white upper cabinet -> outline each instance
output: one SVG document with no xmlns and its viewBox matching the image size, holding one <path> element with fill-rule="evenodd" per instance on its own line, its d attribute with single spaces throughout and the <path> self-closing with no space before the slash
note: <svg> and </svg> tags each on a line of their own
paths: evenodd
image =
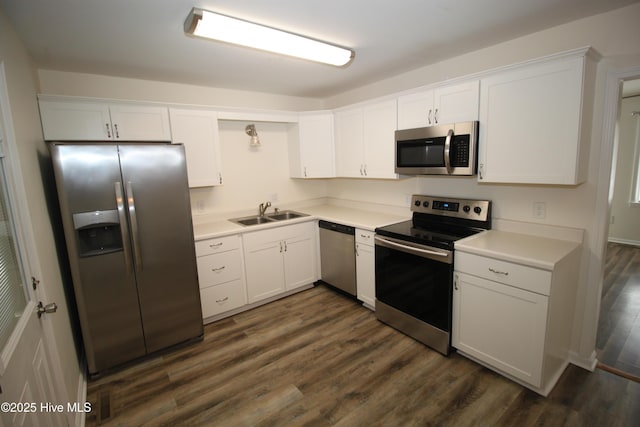
<svg viewBox="0 0 640 427">
<path fill-rule="evenodd" d="M 398 129 L 407 129 L 466 121 L 478 120 L 479 112 L 479 80 L 445 86 L 437 87 L 433 89 L 404 95 L 398 98 Z"/>
<path fill-rule="evenodd" d="M 61 97 L 41 97 L 39 101 L 41 120 L 45 140 L 78 141 L 170 141 L 171 137 L 168 108 L 161 106 L 156 106 L 132 104 L 116 104 L 87 100 L 83 100 Z"/>
<path fill-rule="evenodd" d="M 590 136 L 590 96 L 583 92 L 585 87 L 592 88 L 592 83 L 586 84 L 592 76 L 591 69 L 595 64 L 589 58 L 587 49 L 580 52 L 527 64 L 493 74 L 481 80 L 479 154 L 479 182 L 576 185 L 583 182 L 586 178 L 588 155 L 586 147 Z"/>
<path fill-rule="evenodd" d="M 169 108 L 172 139 L 174 143 L 184 143 L 186 155 L 189 187 L 201 187 L 221 185 L 223 183 L 217 113 L 209 110 L 185 109 Z"/>
<path fill-rule="evenodd" d="M 289 134 L 289 154 L 290 174 L 291 178 L 326 178 L 335 177 L 335 163 L 333 113 L 329 112 L 314 112 L 312 113 L 301 113 L 297 124 L 292 125 Z"/>
<path fill-rule="evenodd" d="M 395 99 L 367 104 L 361 107 L 337 111 L 335 115 L 335 127 L 336 175 L 340 177 L 382 178 L 398 179 L 398 175 L 394 171 L 394 133 L 397 127 L 397 104 Z"/>
</svg>

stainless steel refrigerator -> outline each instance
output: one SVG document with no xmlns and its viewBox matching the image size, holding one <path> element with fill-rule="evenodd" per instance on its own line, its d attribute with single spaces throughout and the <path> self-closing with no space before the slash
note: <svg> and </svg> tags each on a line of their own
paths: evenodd
<svg viewBox="0 0 640 427">
<path fill-rule="evenodd" d="M 183 146 L 162 143 L 132 144 L 92 143 L 54 143 L 50 147 L 73 284 L 89 373 L 93 375 L 112 367 L 173 345 L 202 337 L 203 329 L 185 158 Z"/>
</svg>

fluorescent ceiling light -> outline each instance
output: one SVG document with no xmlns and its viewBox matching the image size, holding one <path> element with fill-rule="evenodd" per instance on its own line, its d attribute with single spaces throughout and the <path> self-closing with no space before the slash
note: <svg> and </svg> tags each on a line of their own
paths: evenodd
<svg viewBox="0 0 640 427">
<path fill-rule="evenodd" d="M 183 26 L 185 33 L 206 38 L 296 57 L 337 66 L 343 66 L 347 64 L 354 58 L 355 54 L 352 50 L 329 44 L 291 33 L 193 7 Z"/>
</svg>

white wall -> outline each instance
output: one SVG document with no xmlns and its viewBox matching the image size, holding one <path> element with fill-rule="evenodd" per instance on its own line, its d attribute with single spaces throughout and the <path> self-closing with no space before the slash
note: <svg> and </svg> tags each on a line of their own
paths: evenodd
<svg viewBox="0 0 640 427">
<path fill-rule="evenodd" d="M 640 129 L 640 115 L 631 116 L 631 112 L 640 112 L 640 95 L 622 99 L 618 130 L 619 134 L 618 151 L 616 165 L 614 193 L 611 204 L 611 216 L 613 220 L 609 227 L 609 241 L 631 244 L 640 246 L 640 204 L 630 205 L 630 201 L 632 189 L 632 181 L 634 177 L 634 163 L 637 158 L 635 152 Z"/>
<path fill-rule="evenodd" d="M 47 297 L 58 305 L 58 312 L 50 317 L 55 335 L 52 340 L 56 345 L 61 361 L 60 372 L 56 372 L 54 380 L 61 380 L 67 396 L 61 396 L 72 401 L 78 397 L 78 387 L 81 374 L 66 303 L 64 289 L 56 255 L 56 248 L 44 193 L 43 180 L 39 161 L 45 160 L 48 154 L 42 136 L 36 99 L 37 81 L 35 70 L 26 51 L 3 12 L 0 9 L 0 62 L 4 63 L 9 94 L 10 110 L 19 154 L 19 158 L 33 233 L 35 237 L 39 271 L 29 273 L 40 275 L 41 284 Z"/>
<path fill-rule="evenodd" d="M 327 192 L 327 180 L 302 180 L 289 178 L 288 153 L 288 129 L 290 124 L 280 123 L 252 122 L 255 126 L 261 141 L 261 147 L 253 148 L 249 146 L 249 137 L 245 132 L 245 128 L 250 122 L 219 120 L 219 127 L 224 185 L 212 188 L 192 189 L 191 194 L 192 207 L 197 220 L 199 215 L 244 215 L 243 211 L 249 209 L 256 213 L 260 203 L 271 200 L 273 207 L 285 206 L 301 201 L 325 197 Z"/>
</svg>

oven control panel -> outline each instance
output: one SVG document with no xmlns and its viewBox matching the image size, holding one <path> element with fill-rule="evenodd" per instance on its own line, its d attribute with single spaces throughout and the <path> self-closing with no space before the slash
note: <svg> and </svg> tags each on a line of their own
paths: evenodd
<svg viewBox="0 0 640 427">
<path fill-rule="evenodd" d="M 470 220 L 483 221 L 490 219 L 490 208 L 491 202 L 486 200 L 464 199 L 444 198 L 444 197 L 420 195 L 412 195 L 411 211 L 419 213 L 446 216 Z"/>
</svg>

